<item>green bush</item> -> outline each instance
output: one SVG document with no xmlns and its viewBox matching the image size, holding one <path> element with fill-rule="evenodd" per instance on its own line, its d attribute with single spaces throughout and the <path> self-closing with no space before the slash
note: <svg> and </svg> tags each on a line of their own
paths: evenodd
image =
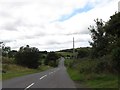
<svg viewBox="0 0 120 90">
<path fill-rule="evenodd" d="M 49 52 L 47 55 L 46 59 L 44 63 L 46 64 L 44 65 L 49 65 L 54 67 L 58 66 L 58 61 L 57 61 L 60 57 L 57 53 L 53 52 Z"/>
<path fill-rule="evenodd" d="M 118 47 L 112 51 L 112 58 L 113 68 L 118 72 L 120 69 L 120 47 Z"/>
<path fill-rule="evenodd" d="M 110 60 L 111 56 L 104 56 L 103 58 L 95 59 L 91 59 L 93 60 L 89 59 L 86 58 L 86 59 L 77 60 L 77 62 L 74 62 L 77 64 L 73 66 L 76 66 L 74 68 L 78 69 L 80 72 L 81 73 L 105 73 L 103 72 L 108 73 L 113 72 L 112 64 L 112 60 L 111 59 Z"/>
<path fill-rule="evenodd" d="M 38 68 L 39 64 L 39 58 L 40 60 L 39 51 L 38 49 L 33 47 L 34 48 L 31 48 L 27 46 L 26 47 L 22 48 L 24 47 L 20 48 L 20 49 L 18 53 L 16 54 L 15 59 L 17 64 L 28 67 L 29 68 Z"/>
<path fill-rule="evenodd" d="M 78 53 L 77 58 L 81 58 L 88 57 L 90 52 L 86 49 L 83 48 L 83 49 L 78 50 Z"/>
<path fill-rule="evenodd" d="M 72 68 L 74 64 L 74 61 L 76 60 L 70 59 L 66 59 L 65 62 L 65 66 L 70 67 L 68 68 Z"/>
<path fill-rule="evenodd" d="M 14 58 L 2 57 L 2 64 L 14 64 L 15 63 Z"/>
</svg>

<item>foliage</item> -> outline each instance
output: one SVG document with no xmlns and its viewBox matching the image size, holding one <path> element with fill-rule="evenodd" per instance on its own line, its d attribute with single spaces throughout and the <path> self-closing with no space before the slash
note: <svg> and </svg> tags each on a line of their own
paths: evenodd
<svg viewBox="0 0 120 90">
<path fill-rule="evenodd" d="M 89 49 L 91 48 L 81 48 L 80 49 L 76 51 L 78 51 L 77 58 L 81 58 L 88 57 L 90 52 L 90 50 Z"/>
<path fill-rule="evenodd" d="M 120 68 L 120 54 L 119 56 L 120 52 L 120 12 L 118 13 L 116 13 L 110 17 L 110 19 L 107 23 L 105 27 L 106 31 L 107 35 L 108 33 L 109 43 L 109 48 L 108 46 L 109 52 L 112 52 L 110 53 L 112 56 L 112 62 L 113 64 L 112 65 L 115 70 L 119 72 Z"/>
<path fill-rule="evenodd" d="M 39 62 L 40 57 L 39 59 L 39 50 L 37 48 L 33 47 L 30 48 L 28 45 L 25 47 L 21 47 L 15 57 L 16 63 L 23 66 L 27 66 L 29 68 L 37 68 L 39 65 L 38 60 Z"/>
<path fill-rule="evenodd" d="M 72 58 L 73 52 L 63 52 L 59 51 L 61 52 L 57 52 L 61 57 L 70 58 Z"/>
<path fill-rule="evenodd" d="M 64 63 L 66 64 L 64 65 L 70 68 L 72 68 L 74 61 L 71 59 L 66 59 Z"/>
<path fill-rule="evenodd" d="M 90 42 L 90 44 L 92 47 L 92 57 L 100 57 L 106 55 L 106 51 L 107 49 L 106 48 L 108 44 L 107 38 L 106 37 L 106 33 L 104 28 L 105 24 L 104 24 L 102 19 L 98 20 L 100 19 L 95 19 L 97 20 L 94 20 L 96 24 L 96 26 L 91 26 L 87 29 L 89 29 L 91 33 L 91 35 L 93 42 Z"/>
<path fill-rule="evenodd" d="M 92 47 L 92 51 L 91 56 L 94 58 L 100 58 L 104 57 L 108 55 L 112 56 L 111 59 L 109 59 L 110 62 L 111 60 L 110 65 L 113 66 L 112 70 L 110 71 L 118 71 L 120 67 L 119 67 L 120 65 L 117 64 L 120 64 L 120 55 L 119 57 L 120 51 L 120 47 L 119 49 L 120 45 L 120 11 L 119 13 L 115 13 L 115 15 L 111 16 L 109 21 L 108 21 L 104 24 L 102 20 L 97 19 L 95 20 L 96 26 L 90 26 L 89 30 L 91 31 L 91 35 L 93 42 L 90 42 L 90 44 Z M 107 59 L 106 61 L 108 61 Z"/>
<path fill-rule="evenodd" d="M 67 60 L 66 59 L 65 64 L 67 67 L 68 72 L 73 80 L 77 80 L 82 81 L 87 85 L 93 88 L 118 88 L 118 83 L 119 79 L 118 77 L 120 70 L 120 11 L 119 13 L 115 13 L 115 15 L 111 16 L 109 22 L 108 20 L 105 24 L 102 19 L 96 19 L 95 22 L 95 26 L 90 26 L 89 29 L 91 33 L 92 40 L 94 40 L 89 44 L 92 46 L 90 50 L 86 51 L 86 49 L 81 49 L 77 50 L 78 52 L 78 57 L 80 57 L 76 60 Z M 87 53 L 91 53 L 92 58 L 88 57 L 87 58 Z M 82 58 L 83 57 L 85 58 Z"/>
<path fill-rule="evenodd" d="M 2 46 L 2 56 L 4 56 L 8 57 L 8 54 L 11 50 L 12 49 L 8 46 Z"/>
<path fill-rule="evenodd" d="M 120 72 L 120 47 L 118 47 L 112 51 L 112 58 L 113 60 L 112 59 L 113 67 L 116 71 Z"/>
<path fill-rule="evenodd" d="M 45 65 L 49 65 L 55 67 L 58 65 L 57 59 L 61 58 L 60 57 L 57 53 L 53 52 L 49 52 L 47 56 L 45 61 Z"/>
<path fill-rule="evenodd" d="M 106 27 L 105 28 L 107 33 L 112 35 L 113 36 L 118 38 L 119 36 L 120 38 L 120 12 L 116 13 L 110 17 L 110 20 L 106 23 Z"/>
<path fill-rule="evenodd" d="M 73 52 L 73 49 L 66 49 L 65 50 L 61 50 L 58 52 Z"/>
<path fill-rule="evenodd" d="M 38 53 L 43 54 L 47 54 L 47 51 L 41 51 Z"/>
<path fill-rule="evenodd" d="M 95 88 L 118 88 L 118 75 L 116 74 L 112 74 L 108 72 L 108 74 L 106 71 L 106 74 L 104 69 L 108 67 L 109 63 L 110 62 L 106 62 L 106 60 L 91 60 L 83 58 L 80 60 L 65 60 L 65 65 L 67 66 L 67 70 L 72 80 L 76 81 L 80 83 L 80 87 L 82 83 L 82 87 Z M 75 61 L 73 62 L 71 64 L 71 61 Z M 72 68 L 71 66 L 72 64 Z"/>
<path fill-rule="evenodd" d="M 8 56 L 10 58 L 14 58 L 17 53 L 17 51 L 15 50 L 11 50 L 13 51 L 9 51 Z"/>
<path fill-rule="evenodd" d="M 11 64 L 15 63 L 14 58 L 2 57 L 2 64 Z"/>
</svg>

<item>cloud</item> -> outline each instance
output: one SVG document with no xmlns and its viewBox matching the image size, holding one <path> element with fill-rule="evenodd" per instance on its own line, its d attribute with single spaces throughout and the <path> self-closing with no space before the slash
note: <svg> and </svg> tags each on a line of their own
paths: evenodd
<svg viewBox="0 0 120 90">
<path fill-rule="evenodd" d="M 4 44 L 12 42 L 15 42 L 17 40 L 3 40 Z"/>
<path fill-rule="evenodd" d="M 34 46 L 39 48 L 41 50 L 47 50 L 49 51 L 54 50 L 58 50 L 68 48 L 72 48 L 72 40 L 74 36 L 75 38 L 75 47 L 82 47 L 89 46 L 88 40 L 89 41 L 91 41 L 90 31 L 88 29 L 89 25 L 94 25 L 94 19 L 99 18 L 104 19 L 102 20 L 107 21 L 111 15 L 115 13 L 118 9 L 117 5 L 119 0 L 68 0 L 70 1 L 64 0 L 15 0 L 0 0 L 0 41 L 5 41 L 6 45 L 10 46 L 14 49 L 19 49 L 20 46 L 23 46 L 29 44 L 30 46 Z"/>
</svg>

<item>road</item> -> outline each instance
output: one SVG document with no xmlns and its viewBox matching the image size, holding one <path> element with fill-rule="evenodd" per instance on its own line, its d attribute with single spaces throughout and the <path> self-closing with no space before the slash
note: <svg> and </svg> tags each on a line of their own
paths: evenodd
<svg viewBox="0 0 120 90">
<path fill-rule="evenodd" d="M 34 74 L 32 74 L 20 77 L 14 78 L 9 80 L 3 81 L 2 85 L 3 87 L 3 90 L 4 90 L 4 88 L 23 88 L 23 90 L 26 90 L 30 88 L 76 88 L 73 81 L 70 78 L 66 71 L 66 69 L 64 65 L 64 58 L 61 58 L 59 64 L 57 68 L 52 69 L 38 73 Z"/>
</svg>

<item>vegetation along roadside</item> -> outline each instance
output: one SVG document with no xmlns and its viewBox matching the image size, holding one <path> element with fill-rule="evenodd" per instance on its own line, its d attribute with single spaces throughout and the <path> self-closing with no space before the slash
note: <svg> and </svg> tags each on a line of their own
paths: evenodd
<svg viewBox="0 0 120 90">
<path fill-rule="evenodd" d="M 93 20 L 95 21 L 95 25 L 88 28 L 90 30 L 91 34 L 92 42 L 90 42 L 91 47 L 87 47 L 76 49 L 76 55 L 68 59 L 66 56 L 65 64 L 67 68 L 67 70 L 71 78 L 75 81 L 79 83 L 84 87 L 93 88 L 112 88 L 115 90 L 119 88 L 120 84 L 119 82 L 120 82 L 119 78 L 120 76 L 119 72 L 120 68 L 120 30 L 120 13 L 116 13 L 110 17 L 109 21 L 105 22 L 103 20 L 99 19 Z"/>
</svg>

